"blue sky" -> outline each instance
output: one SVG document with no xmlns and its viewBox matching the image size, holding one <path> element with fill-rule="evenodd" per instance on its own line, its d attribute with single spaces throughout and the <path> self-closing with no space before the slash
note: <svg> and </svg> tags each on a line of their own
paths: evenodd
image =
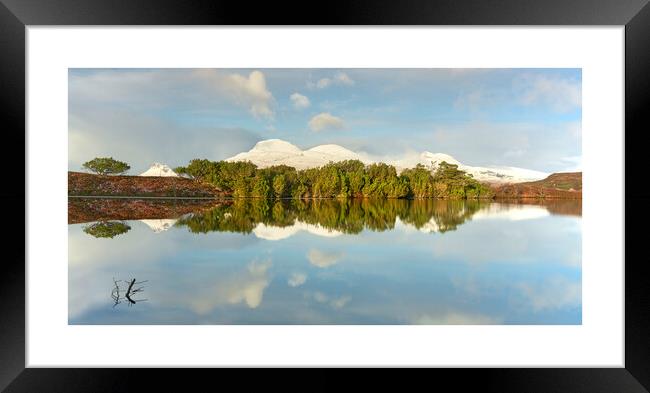
<svg viewBox="0 0 650 393">
<path fill-rule="evenodd" d="M 425 151 L 446 153 L 469 165 L 492 166 L 507 165 L 549 172 L 579 170 L 581 162 L 581 69 L 69 69 L 69 170 L 79 170 L 82 163 L 97 156 L 110 156 L 130 163 L 134 174 L 140 173 L 156 161 L 172 166 L 183 165 L 193 158 L 223 159 L 251 148 L 257 141 L 273 138 L 284 139 L 302 148 L 309 148 L 319 144 L 333 143 L 374 156 L 397 156 Z"/>
</svg>

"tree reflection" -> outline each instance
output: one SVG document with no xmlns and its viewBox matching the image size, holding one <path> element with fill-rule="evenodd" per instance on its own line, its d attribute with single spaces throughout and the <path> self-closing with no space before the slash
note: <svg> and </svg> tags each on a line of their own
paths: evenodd
<svg viewBox="0 0 650 393">
<path fill-rule="evenodd" d="M 207 211 L 196 213 L 180 218 L 175 225 L 187 227 L 192 233 L 205 233 L 214 231 L 227 232 L 250 233 L 260 223 L 271 226 L 284 227 L 293 225 L 297 221 L 317 225 L 329 229 L 351 234 L 359 233 L 364 230 L 381 231 L 390 230 L 394 228 L 398 219 L 419 229 L 434 222 L 438 232 L 444 232 L 454 230 L 466 221 L 487 202 L 475 201 L 442 200 L 422 199 L 417 200 L 381 199 L 333 199 L 299 200 L 236 199 L 230 204 L 222 204 Z"/>
<path fill-rule="evenodd" d="M 144 286 L 140 285 L 147 282 L 147 280 L 138 282 L 137 282 L 135 278 L 127 281 L 123 280 L 117 280 L 113 279 L 114 285 L 111 293 L 111 297 L 114 302 L 113 308 L 119 304 L 126 303 L 129 307 L 139 302 L 146 301 L 149 299 L 142 299 L 137 297 L 144 291 Z"/>
<path fill-rule="evenodd" d="M 113 238 L 118 235 L 128 232 L 131 228 L 128 224 L 118 221 L 101 221 L 84 227 L 83 230 L 86 233 L 97 238 Z"/>
<path fill-rule="evenodd" d="M 160 217 L 179 217 L 174 226 L 185 227 L 192 233 L 224 232 L 250 233 L 260 224 L 276 227 L 290 227 L 298 222 L 315 225 L 328 229 L 350 234 L 360 233 L 364 230 L 379 231 L 393 230 L 398 220 L 420 230 L 442 233 L 455 230 L 470 219 L 480 210 L 487 208 L 495 202 L 480 200 L 425 199 L 387 199 L 383 198 L 349 199 L 285 199 L 235 198 L 192 202 L 170 211 L 170 202 L 160 202 L 160 206 L 151 201 L 114 201 L 100 204 L 94 201 L 74 201 L 75 217 L 87 217 L 79 212 L 91 211 L 95 215 L 117 219 L 138 219 L 144 216 L 140 208 L 151 218 L 160 218 L 154 212 L 166 213 Z M 527 199 L 523 200 L 504 200 L 499 202 L 504 208 L 531 205 L 541 205 L 552 214 L 581 216 L 581 200 L 557 200 Z M 111 238 L 129 231 L 131 227 L 123 221 L 112 221 L 104 220 L 87 225 L 82 229 L 85 233 L 98 238 Z"/>
</svg>

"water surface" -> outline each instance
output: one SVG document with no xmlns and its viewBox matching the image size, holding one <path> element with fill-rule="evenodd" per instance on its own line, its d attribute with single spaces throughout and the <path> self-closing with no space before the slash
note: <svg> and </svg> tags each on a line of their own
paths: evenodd
<svg viewBox="0 0 650 393">
<path fill-rule="evenodd" d="M 581 202 L 573 201 L 496 203 L 492 202 L 423 200 L 324 200 L 307 202 L 252 200 L 218 201 L 166 201 L 69 199 L 69 324 L 581 324 Z"/>
</svg>

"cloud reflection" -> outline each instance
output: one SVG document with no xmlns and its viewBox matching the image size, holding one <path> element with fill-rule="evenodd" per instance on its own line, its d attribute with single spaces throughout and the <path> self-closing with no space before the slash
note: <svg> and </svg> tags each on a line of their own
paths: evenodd
<svg viewBox="0 0 650 393">
<path fill-rule="evenodd" d="M 262 302 L 264 291 L 268 286 L 270 281 L 268 271 L 272 264 L 270 259 L 260 262 L 254 261 L 249 264 L 243 273 L 237 273 L 231 276 L 219 279 L 211 286 L 198 293 L 186 297 L 192 309 L 199 314 L 205 315 L 211 312 L 215 307 L 225 304 L 233 304 L 244 303 L 251 309 L 257 308 Z"/>
<path fill-rule="evenodd" d="M 307 275 L 303 273 L 297 273 L 293 272 L 287 282 L 290 287 L 297 287 L 302 285 L 306 282 L 307 278 Z"/>
<path fill-rule="evenodd" d="M 190 232 L 178 226 L 156 234 L 144 223 L 129 221 L 133 228 L 128 234 L 112 239 L 97 239 L 82 232 L 83 225 L 69 225 L 69 323 L 128 324 L 181 323 L 250 324 L 254 323 L 357 324 L 502 324 L 581 323 L 580 218 L 575 216 L 550 216 L 514 220 L 491 217 L 475 220 L 465 218 L 455 204 L 436 204 L 427 210 L 442 223 L 462 222 L 456 230 L 445 233 L 423 233 L 418 229 L 431 220 L 431 216 L 404 215 L 409 224 L 401 224 L 403 210 L 394 212 L 399 224 L 391 227 L 377 216 L 364 218 L 378 230 L 361 229 L 340 237 L 303 236 L 287 241 L 262 241 L 248 232 Z M 141 307 L 118 310 L 111 308 L 110 289 L 114 279 L 148 280 L 147 301 Z M 501 209 L 492 208 L 500 218 Z"/>
<path fill-rule="evenodd" d="M 562 276 L 554 276 L 546 279 L 540 283 L 532 282 L 519 282 L 516 286 L 521 292 L 529 305 L 536 311 L 545 311 L 579 307 L 581 303 L 581 285 L 580 281 L 572 281 Z"/>
<path fill-rule="evenodd" d="M 307 257 L 310 263 L 315 266 L 321 268 L 327 268 L 336 264 L 340 262 L 340 261 L 345 255 L 341 252 L 329 252 L 321 251 L 317 249 L 312 249 L 308 252 Z"/>
</svg>

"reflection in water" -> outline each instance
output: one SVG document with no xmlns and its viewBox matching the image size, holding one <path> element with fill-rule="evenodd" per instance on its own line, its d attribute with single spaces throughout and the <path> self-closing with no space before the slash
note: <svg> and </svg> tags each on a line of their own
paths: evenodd
<svg viewBox="0 0 650 393">
<path fill-rule="evenodd" d="M 227 204 L 221 204 L 209 210 L 182 217 L 176 222 L 176 226 L 186 226 L 192 233 L 222 232 L 255 233 L 275 241 L 273 235 L 283 239 L 287 233 L 293 233 L 303 230 L 325 236 L 335 236 L 340 233 L 357 234 L 364 230 L 383 231 L 394 229 L 397 219 L 419 229 L 434 223 L 438 232 L 442 233 L 454 230 L 482 207 L 481 202 L 475 201 L 381 199 L 378 200 L 358 199 L 331 199 L 307 201 L 296 200 L 282 201 L 272 201 L 264 199 L 239 199 Z"/>
<path fill-rule="evenodd" d="M 84 232 L 94 237 L 99 238 L 113 238 L 118 235 L 128 232 L 131 228 L 129 225 L 123 222 L 106 221 L 102 221 L 84 227 Z"/>
<path fill-rule="evenodd" d="M 144 199 L 78 198 L 70 197 L 68 201 L 68 223 L 72 224 L 96 221 L 135 220 L 146 220 L 173 219 L 185 214 L 199 211 L 203 209 L 208 209 L 219 203 L 219 201 L 209 200 L 186 200 Z"/>
<path fill-rule="evenodd" d="M 146 280 L 137 282 L 135 278 L 127 281 L 113 279 L 114 285 L 111 293 L 111 297 L 114 302 L 113 307 L 114 307 L 125 302 L 130 306 L 140 302 L 147 301 L 148 299 L 137 298 L 144 290 L 144 286 L 140 285 L 147 282 Z"/>
<path fill-rule="evenodd" d="M 177 219 L 142 219 L 138 221 L 145 223 L 150 229 L 156 233 L 164 232 L 172 227 L 176 223 Z"/>
<path fill-rule="evenodd" d="M 111 220 L 138 219 L 157 233 L 165 231 L 174 225 L 187 227 L 192 233 L 222 232 L 255 233 L 259 237 L 274 241 L 290 236 L 301 230 L 324 236 L 336 236 L 342 233 L 355 234 L 364 230 L 381 231 L 394 229 L 397 220 L 423 231 L 444 233 L 453 230 L 472 218 L 496 217 L 513 220 L 540 217 L 552 214 L 581 216 L 581 200 L 546 200 L 533 199 L 500 203 L 476 200 L 396 199 L 349 199 L 291 200 L 246 199 L 182 201 L 178 203 L 167 201 L 135 200 L 99 200 L 90 198 L 69 200 L 69 219 L 71 223 L 98 221 L 97 225 L 107 233 L 123 233 L 129 230 L 128 225 L 106 221 Z"/>
<path fill-rule="evenodd" d="M 496 203 L 485 201 L 415 200 L 314 200 L 310 201 L 243 199 L 179 203 L 126 200 L 75 200 L 70 203 L 69 227 L 69 321 L 73 324 L 581 324 L 581 201 L 569 200 Z M 116 274 L 155 279 L 156 286 L 148 289 L 148 301 L 137 307 L 110 307 L 106 302 L 106 283 L 114 282 L 112 305 L 142 302 L 140 283 L 134 280 L 113 281 Z"/>
</svg>

